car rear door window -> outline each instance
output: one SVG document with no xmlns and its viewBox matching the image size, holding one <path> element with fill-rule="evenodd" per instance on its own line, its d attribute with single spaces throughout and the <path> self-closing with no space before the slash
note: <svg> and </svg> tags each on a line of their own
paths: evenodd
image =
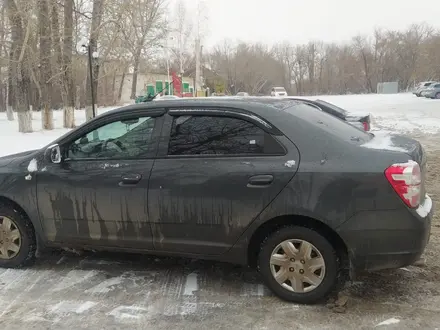
<svg viewBox="0 0 440 330">
<path fill-rule="evenodd" d="M 232 117 L 218 116 L 185 116 L 175 117 L 173 121 L 170 138 L 168 152 L 169 155 L 281 155 L 285 154 L 284 148 L 273 136 L 254 124 L 248 121 Z"/>
</svg>

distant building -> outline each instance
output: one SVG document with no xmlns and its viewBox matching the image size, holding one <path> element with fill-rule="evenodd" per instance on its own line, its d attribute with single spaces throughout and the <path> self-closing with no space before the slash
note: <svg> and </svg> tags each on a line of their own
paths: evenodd
<svg viewBox="0 0 440 330">
<path fill-rule="evenodd" d="M 166 74 L 152 73 L 143 74 L 139 73 L 137 76 L 137 85 L 136 96 L 143 95 L 147 93 L 156 94 L 164 89 L 168 89 L 169 84 L 168 80 L 168 76 Z M 131 102 L 131 95 L 133 75 L 132 73 L 128 73 L 124 75 L 124 80 L 121 93 L 120 103 L 127 103 Z M 182 93 L 193 93 L 193 82 L 192 78 L 188 77 L 182 77 Z M 116 79 L 117 86 L 119 86 L 123 75 L 119 75 Z M 172 81 L 171 74 L 170 76 L 170 81 Z"/>
<path fill-rule="evenodd" d="M 382 82 L 377 84 L 377 93 L 380 94 L 395 94 L 399 92 L 398 82 Z"/>
</svg>

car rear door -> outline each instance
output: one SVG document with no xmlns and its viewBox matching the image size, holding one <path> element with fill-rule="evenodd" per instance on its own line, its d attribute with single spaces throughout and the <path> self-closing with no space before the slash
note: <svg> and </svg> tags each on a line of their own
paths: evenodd
<svg viewBox="0 0 440 330">
<path fill-rule="evenodd" d="M 271 202 L 282 190 L 297 172 L 299 161 L 299 153 L 295 146 L 285 137 L 272 135 L 270 127 L 264 120 L 242 113 L 236 113 L 219 108 L 215 109 L 183 109 L 173 108 L 165 117 L 161 141 L 150 179 L 148 195 L 148 205 L 155 249 L 166 252 L 212 255 L 218 255 L 229 249 L 248 226 Z"/>
</svg>

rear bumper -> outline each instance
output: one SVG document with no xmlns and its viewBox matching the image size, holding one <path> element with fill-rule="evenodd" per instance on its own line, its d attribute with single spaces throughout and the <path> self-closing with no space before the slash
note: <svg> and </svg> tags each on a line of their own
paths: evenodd
<svg viewBox="0 0 440 330">
<path fill-rule="evenodd" d="M 347 245 L 352 270 L 357 271 L 373 271 L 394 268 L 399 268 L 412 264 L 422 255 L 429 240 L 431 229 L 431 222 L 434 210 L 433 209 L 431 200 L 428 196 L 421 207 L 417 211 L 403 208 L 399 210 L 375 211 L 369 211 L 361 212 L 338 228 L 338 232 Z M 425 208 L 429 205 L 429 210 Z"/>
</svg>

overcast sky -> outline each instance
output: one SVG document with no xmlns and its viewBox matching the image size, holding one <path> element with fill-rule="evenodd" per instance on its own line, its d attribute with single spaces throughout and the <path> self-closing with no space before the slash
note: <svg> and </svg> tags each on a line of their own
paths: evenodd
<svg viewBox="0 0 440 330">
<path fill-rule="evenodd" d="M 286 40 L 295 43 L 305 43 L 311 40 L 337 41 L 346 41 L 358 33 L 372 33 L 375 27 L 381 27 L 391 29 L 404 29 L 413 23 L 426 22 L 440 29 L 440 0 L 425 0 L 421 1 L 411 0 L 250 0 L 199 0 L 205 3 L 208 19 L 205 24 L 208 31 L 204 43 L 206 47 L 210 47 L 226 38 L 254 42 L 262 42 L 270 44 Z M 184 0 L 192 15 L 196 16 L 197 0 Z M 176 0 L 170 0 L 170 7 L 175 8 Z"/>
</svg>

